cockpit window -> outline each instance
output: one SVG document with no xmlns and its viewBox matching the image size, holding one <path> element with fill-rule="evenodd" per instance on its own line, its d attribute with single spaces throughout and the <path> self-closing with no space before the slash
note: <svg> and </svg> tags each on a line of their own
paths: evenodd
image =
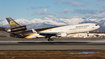
<svg viewBox="0 0 105 59">
<path fill-rule="evenodd" d="M 95 26 L 98 26 L 96 23 Z"/>
</svg>

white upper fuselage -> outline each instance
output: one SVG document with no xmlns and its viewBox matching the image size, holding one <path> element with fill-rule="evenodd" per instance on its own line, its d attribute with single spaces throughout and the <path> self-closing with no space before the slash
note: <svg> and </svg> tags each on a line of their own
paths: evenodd
<svg viewBox="0 0 105 59">
<path fill-rule="evenodd" d="M 96 24 L 92 23 L 85 23 L 85 24 L 71 25 L 63 26 L 50 28 L 43 30 L 39 31 L 39 33 L 35 34 L 37 33 L 34 33 L 24 38 L 30 38 L 43 37 L 43 36 L 39 34 L 41 33 L 50 34 L 48 33 L 52 34 L 57 33 L 66 33 L 67 34 L 74 33 L 87 32 L 95 30 L 99 28 L 100 28 L 100 26 Z"/>
<path fill-rule="evenodd" d="M 64 26 L 48 29 L 49 30 L 40 31 L 43 32 L 64 32 L 68 34 L 69 33 L 74 33 L 83 32 L 87 32 L 95 30 L 99 28 L 100 28 L 100 26 L 96 24 L 92 23 L 87 23 L 85 24 L 72 25 Z"/>
</svg>

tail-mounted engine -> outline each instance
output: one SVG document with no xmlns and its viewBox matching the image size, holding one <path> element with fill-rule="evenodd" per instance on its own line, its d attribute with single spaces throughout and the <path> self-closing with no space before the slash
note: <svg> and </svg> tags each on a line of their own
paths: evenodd
<svg viewBox="0 0 105 59">
<path fill-rule="evenodd" d="M 27 30 L 26 26 L 19 26 L 21 27 L 10 28 L 6 31 L 8 32 L 18 32 Z"/>
</svg>

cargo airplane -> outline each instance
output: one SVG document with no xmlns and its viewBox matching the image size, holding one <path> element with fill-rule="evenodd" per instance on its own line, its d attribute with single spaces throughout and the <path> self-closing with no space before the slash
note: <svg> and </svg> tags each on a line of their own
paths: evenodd
<svg viewBox="0 0 105 59">
<path fill-rule="evenodd" d="M 53 36 L 60 37 L 58 36 L 62 37 L 65 37 L 69 34 L 76 33 L 87 32 L 95 30 L 99 28 L 100 28 L 100 26 L 96 24 L 92 23 L 88 23 L 75 25 L 60 26 L 45 28 L 37 29 L 27 30 L 26 26 L 20 26 L 19 24 L 9 17 L 10 18 L 6 18 L 11 27 L 5 30 L 10 33 L 12 34 L 10 35 L 14 37 L 29 38 L 34 38 L 43 37 L 48 38 L 48 41 L 52 41 L 55 40 L 50 38 Z"/>
</svg>

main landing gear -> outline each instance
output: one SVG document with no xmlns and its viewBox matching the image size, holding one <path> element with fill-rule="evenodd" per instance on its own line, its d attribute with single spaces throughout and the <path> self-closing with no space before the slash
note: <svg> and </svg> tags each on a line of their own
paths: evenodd
<svg viewBox="0 0 105 59">
<path fill-rule="evenodd" d="M 52 39 L 51 36 L 47 36 L 44 38 L 48 38 L 48 41 L 54 41 L 53 37 Z"/>
<path fill-rule="evenodd" d="M 50 38 L 48 38 L 48 41 L 54 41 L 54 39 Z"/>
</svg>

